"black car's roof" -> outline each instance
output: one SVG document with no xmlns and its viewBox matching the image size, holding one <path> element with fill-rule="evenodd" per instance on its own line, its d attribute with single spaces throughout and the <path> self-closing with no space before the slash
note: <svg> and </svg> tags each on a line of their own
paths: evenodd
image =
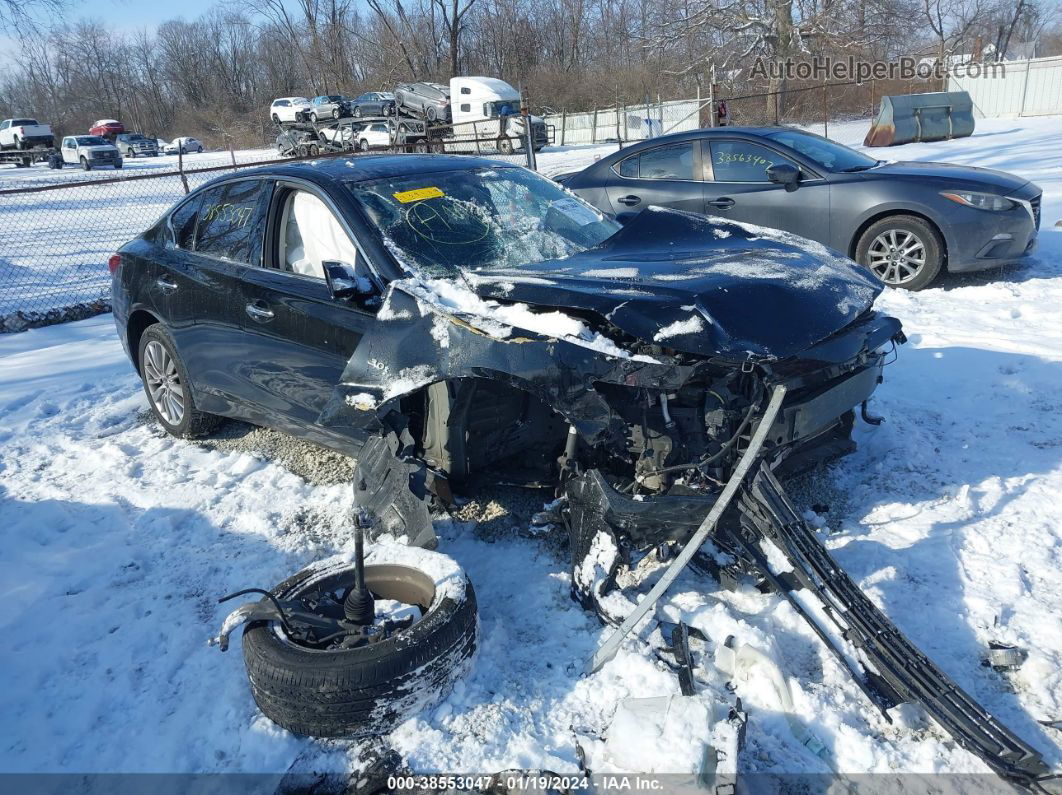
<svg viewBox="0 0 1062 795">
<path fill-rule="evenodd" d="M 324 158 L 313 161 L 267 166 L 242 172 L 238 176 L 261 176 L 266 175 L 300 177 L 318 183 L 338 180 L 356 181 L 408 176 L 426 173 L 504 167 L 513 165 L 505 162 L 476 156 L 454 155 L 382 154 Z"/>
</svg>

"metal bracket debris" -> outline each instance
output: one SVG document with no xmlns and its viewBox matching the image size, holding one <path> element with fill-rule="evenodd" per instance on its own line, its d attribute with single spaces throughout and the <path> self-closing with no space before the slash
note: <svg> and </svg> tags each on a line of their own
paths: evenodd
<svg viewBox="0 0 1062 795">
<path fill-rule="evenodd" d="M 621 625 L 593 656 L 587 667 L 587 673 L 593 673 L 613 657 L 626 636 L 657 602 L 671 584 L 678 576 L 714 529 L 720 517 L 742 484 L 746 475 L 759 454 L 768 432 L 778 414 L 786 393 L 786 387 L 781 384 L 774 387 L 769 404 L 758 424 L 748 447 L 737 464 L 731 477 L 702 523 L 649 593 L 627 617 Z"/>
</svg>

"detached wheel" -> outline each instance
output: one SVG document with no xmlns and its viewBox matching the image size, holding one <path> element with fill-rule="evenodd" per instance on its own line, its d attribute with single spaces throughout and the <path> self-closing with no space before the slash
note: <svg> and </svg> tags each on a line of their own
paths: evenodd
<svg viewBox="0 0 1062 795">
<path fill-rule="evenodd" d="M 168 433 L 179 438 L 196 438 L 209 432 L 218 424 L 220 417 L 196 410 L 191 390 L 191 383 L 186 370 L 178 355 L 171 334 L 160 324 L 154 324 L 144 331 L 140 341 L 138 362 L 145 393 L 154 416 Z"/>
<path fill-rule="evenodd" d="M 244 659 L 255 702 L 268 718 L 296 734 L 328 738 L 356 738 L 388 733 L 409 717 L 445 697 L 469 667 L 476 647 L 477 623 L 476 599 L 471 583 L 453 560 L 438 553 L 396 545 L 377 545 L 366 559 L 365 583 L 376 599 L 377 629 L 382 613 L 396 608 L 414 617 L 411 625 L 343 649 L 339 644 L 351 642 L 348 635 L 324 648 L 309 646 L 289 636 L 279 621 L 249 623 L 243 637 Z M 354 583 L 354 563 L 346 560 L 311 567 L 291 577 L 272 591 L 278 600 L 297 600 L 319 612 L 342 610 L 342 601 Z"/>
<path fill-rule="evenodd" d="M 939 234 L 931 225 L 919 217 L 907 215 L 896 215 L 879 220 L 870 226 L 859 239 L 856 250 L 856 260 L 867 267 L 888 286 L 916 291 L 925 288 L 936 278 L 942 267 L 944 246 Z"/>
<path fill-rule="evenodd" d="M 506 136 L 500 136 L 497 140 L 497 148 L 500 153 L 508 156 L 514 152 L 514 146 L 512 140 Z"/>
</svg>

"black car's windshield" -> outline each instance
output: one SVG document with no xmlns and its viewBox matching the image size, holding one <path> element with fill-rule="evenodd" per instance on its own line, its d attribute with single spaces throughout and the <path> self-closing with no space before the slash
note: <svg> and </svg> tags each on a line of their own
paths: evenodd
<svg viewBox="0 0 1062 795">
<path fill-rule="evenodd" d="M 864 170 L 875 167 L 879 161 L 821 136 L 798 130 L 779 130 L 766 132 L 767 136 L 799 152 L 817 163 L 827 170 L 833 172 L 847 172 Z"/>
<path fill-rule="evenodd" d="M 455 276 L 461 269 L 515 268 L 544 260 L 564 258 L 597 245 L 618 231 L 620 226 L 549 180 L 518 167 L 451 171 L 354 183 L 349 186 L 357 201 L 391 244 L 398 248 L 402 256 L 430 276 Z"/>
</svg>

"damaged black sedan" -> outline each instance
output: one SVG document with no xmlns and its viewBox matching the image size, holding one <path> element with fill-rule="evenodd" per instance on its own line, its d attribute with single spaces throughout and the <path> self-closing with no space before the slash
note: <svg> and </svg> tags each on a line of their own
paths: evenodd
<svg viewBox="0 0 1062 795">
<path fill-rule="evenodd" d="M 363 470 L 362 502 L 383 528 L 417 546 L 435 546 L 427 504 L 484 479 L 556 488 L 553 517 L 570 529 L 574 595 L 608 621 L 624 620 L 609 610 L 620 572 L 652 550 L 679 549 L 708 530 L 725 554 L 704 562 L 718 581 L 750 574 L 791 598 L 883 710 L 901 701 L 919 702 L 961 742 L 1010 779 L 1029 781 L 1042 773 L 1038 755 L 979 708 L 910 644 L 840 571 L 781 491 L 777 477 L 852 450 L 851 427 L 876 389 L 891 351 L 905 340 L 898 321 L 872 309 L 882 284 L 848 258 L 790 234 L 674 210 L 647 208 L 622 227 L 556 184 L 529 171 L 470 157 L 366 156 L 258 169 L 218 180 L 191 194 L 113 259 L 114 320 L 160 424 L 178 437 L 206 433 L 221 416 L 269 425 L 355 456 Z M 789 572 L 774 570 L 761 547 L 769 541 L 789 558 Z M 822 602 L 819 614 L 791 594 L 803 586 Z"/>
</svg>

